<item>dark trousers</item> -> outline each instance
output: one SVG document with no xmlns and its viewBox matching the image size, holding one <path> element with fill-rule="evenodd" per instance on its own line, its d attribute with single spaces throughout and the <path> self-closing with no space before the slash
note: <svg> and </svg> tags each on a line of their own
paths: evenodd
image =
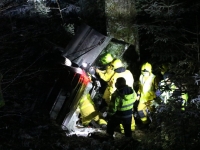
<svg viewBox="0 0 200 150">
<path fill-rule="evenodd" d="M 107 104 L 105 100 L 103 98 L 99 107 L 99 111 L 102 111 L 106 106 L 107 108 Z"/>
<path fill-rule="evenodd" d="M 115 128 L 121 124 L 123 125 L 126 138 L 127 137 L 132 137 L 132 133 L 131 128 L 132 117 L 124 118 L 122 118 L 116 117 L 114 114 L 109 120 L 107 124 L 107 133 L 112 136 L 113 136 Z"/>
</svg>

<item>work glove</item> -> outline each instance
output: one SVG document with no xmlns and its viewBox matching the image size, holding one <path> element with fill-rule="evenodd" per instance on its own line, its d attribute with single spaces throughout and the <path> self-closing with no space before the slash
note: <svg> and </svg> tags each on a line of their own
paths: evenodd
<svg viewBox="0 0 200 150">
<path fill-rule="evenodd" d="M 95 70 L 97 74 L 100 72 L 100 71 L 97 67 Z"/>
</svg>

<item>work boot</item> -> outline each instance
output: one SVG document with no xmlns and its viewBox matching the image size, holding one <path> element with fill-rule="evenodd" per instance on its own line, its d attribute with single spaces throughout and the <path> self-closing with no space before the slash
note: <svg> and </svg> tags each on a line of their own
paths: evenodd
<svg viewBox="0 0 200 150">
<path fill-rule="evenodd" d="M 99 107 L 99 111 L 102 112 L 103 111 L 104 113 L 106 106 L 107 108 L 107 102 L 106 104 L 105 100 L 102 100 L 102 101 Z"/>
</svg>

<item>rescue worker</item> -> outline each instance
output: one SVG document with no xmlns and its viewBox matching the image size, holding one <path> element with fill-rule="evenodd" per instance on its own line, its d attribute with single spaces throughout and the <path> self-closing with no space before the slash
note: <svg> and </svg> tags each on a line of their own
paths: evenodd
<svg viewBox="0 0 200 150">
<path fill-rule="evenodd" d="M 157 84 L 156 77 L 152 72 L 152 67 L 150 63 L 147 62 L 143 64 L 141 68 L 141 74 L 139 78 L 139 88 L 137 94 L 137 100 L 139 100 L 138 108 L 138 114 L 143 124 L 148 124 L 147 111 L 152 111 L 152 107 L 151 106 L 152 100 L 156 97 L 155 92 L 157 88 Z"/>
<path fill-rule="evenodd" d="M 109 105 L 109 101 L 110 103 L 112 92 L 113 94 L 116 89 L 115 85 L 116 81 L 117 78 L 121 77 L 125 78 L 126 82 L 127 80 L 127 85 L 133 88 L 134 79 L 132 73 L 124 67 L 124 66 L 120 59 L 116 59 L 111 63 L 110 67 L 114 70 L 114 73 L 108 81 L 107 87 L 104 93 L 103 97 L 108 105 Z"/>
<path fill-rule="evenodd" d="M 107 123 L 104 119 L 100 118 L 99 112 L 96 110 L 95 105 L 89 93 L 89 89 L 90 90 L 92 85 L 89 83 L 88 87 L 89 87 L 85 92 L 79 102 L 79 107 L 82 120 L 82 124 L 83 126 L 87 126 L 91 123 L 92 124 L 96 127 L 98 126 L 95 124 L 98 124 L 101 128 L 105 128 L 107 124 Z"/>
<path fill-rule="evenodd" d="M 114 60 L 112 56 L 110 56 L 112 55 L 108 53 L 100 60 L 105 63 L 102 64 L 106 64 L 106 68 L 105 70 L 101 70 L 97 68 L 96 67 L 96 72 L 103 81 L 108 82 L 113 75 L 114 74 L 114 70 L 112 66 L 111 68 L 111 62 Z M 107 105 L 107 104 L 103 98 L 100 103 L 99 110 L 103 112 L 104 112 Z"/>
<path fill-rule="evenodd" d="M 5 104 L 5 103 L 1 89 L 1 81 L 3 77 L 3 76 L 0 72 L 0 108 L 4 106 Z"/>
<path fill-rule="evenodd" d="M 107 126 L 107 134 L 113 138 L 114 131 L 117 126 L 121 123 L 122 123 L 126 137 L 132 137 L 131 125 L 132 121 L 132 114 L 133 104 L 135 100 L 135 96 L 133 88 L 128 86 L 126 83 L 126 80 L 122 77 L 120 77 L 116 79 L 116 83 L 115 85 L 117 89 L 115 91 L 112 95 L 112 97 L 109 105 L 108 112 L 109 120 Z"/>
<path fill-rule="evenodd" d="M 111 101 L 111 96 L 114 92 L 116 89 L 115 85 L 116 81 L 117 78 L 122 77 L 126 80 L 127 85 L 133 89 L 133 93 L 135 94 L 135 101 L 136 99 L 136 94 L 133 88 L 134 79 L 132 73 L 124 67 L 124 66 L 120 59 L 116 59 L 111 63 L 110 67 L 111 66 L 114 71 L 114 73 L 107 83 L 107 86 L 105 91 L 103 95 L 103 98 L 109 107 L 110 99 Z M 135 129 L 135 122 L 134 117 L 132 117 L 132 121 L 131 130 L 134 131 Z M 122 125 L 120 125 L 121 132 L 124 133 L 124 130 Z"/>
<path fill-rule="evenodd" d="M 187 105 L 188 95 L 188 93 L 184 91 L 181 91 L 180 88 L 178 88 L 172 80 L 172 79 L 174 75 L 174 73 L 170 72 L 165 72 L 165 74 L 163 76 L 164 79 L 160 82 L 158 88 L 156 92 L 156 96 L 160 97 L 161 101 L 165 104 L 166 104 L 170 101 L 169 100 L 177 99 L 175 98 L 180 98 L 182 100 L 181 103 L 181 109 L 184 110 L 185 110 L 185 106 Z"/>
<path fill-rule="evenodd" d="M 101 60 L 102 64 L 106 65 L 106 69 L 105 70 L 101 70 L 97 68 L 96 67 L 96 72 L 100 77 L 102 80 L 106 81 L 106 82 L 110 80 L 110 79 L 114 73 L 114 71 L 112 67 L 111 68 L 110 63 L 114 60 L 111 54 L 107 53 Z"/>
</svg>

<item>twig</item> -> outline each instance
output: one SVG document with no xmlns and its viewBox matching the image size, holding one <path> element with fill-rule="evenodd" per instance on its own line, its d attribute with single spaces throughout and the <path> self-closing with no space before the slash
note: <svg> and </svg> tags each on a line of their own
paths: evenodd
<svg viewBox="0 0 200 150">
<path fill-rule="evenodd" d="M 32 66 L 42 57 L 43 57 L 44 54 L 42 55 L 38 58 L 29 66 L 22 71 L 23 72 L 18 73 L 18 75 L 10 82 L 11 83 L 7 85 L 2 91 L 4 91 L 18 78 L 19 78 L 20 75 L 27 70 Z"/>
<path fill-rule="evenodd" d="M 64 22 L 61 10 L 60 8 L 60 4 L 59 4 L 58 0 L 56 0 L 58 7 L 61 17 L 62 21 Z"/>
<path fill-rule="evenodd" d="M 5 114 L 7 115 L 0 116 L 0 118 L 6 117 L 9 116 L 17 116 L 22 117 L 22 115 L 14 114 Z"/>
</svg>

